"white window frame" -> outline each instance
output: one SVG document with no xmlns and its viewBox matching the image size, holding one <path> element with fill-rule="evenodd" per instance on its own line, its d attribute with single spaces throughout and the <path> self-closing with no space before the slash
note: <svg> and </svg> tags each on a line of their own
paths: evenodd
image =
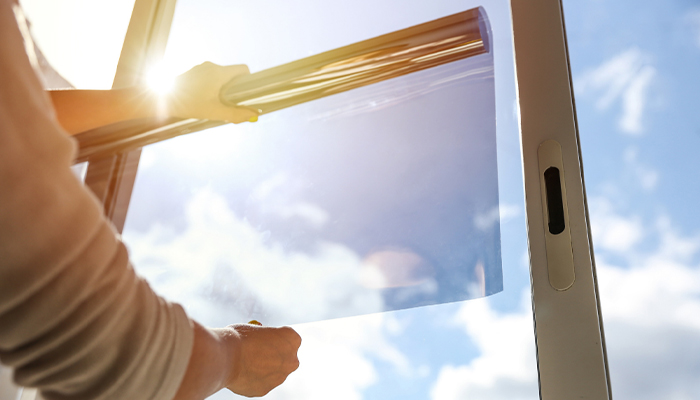
<svg viewBox="0 0 700 400">
<path fill-rule="evenodd" d="M 578 130 L 561 0 L 511 0 L 516 70 L 519 102 L 520 122 L 533 303 L 540 391 L 542 400 L 577 399 L 611 399 L 610 383 L 586 198 Z M 539 146 L 548 139 L 560 143 L 566 201 L 568 212 L 575 279 L 572 286 L 565 290 L 557 290 L 550 284 L 549 269 L 559 267 L 556 260 L 548 260 L 543 202 L 538 154 Z"/>
</svg>

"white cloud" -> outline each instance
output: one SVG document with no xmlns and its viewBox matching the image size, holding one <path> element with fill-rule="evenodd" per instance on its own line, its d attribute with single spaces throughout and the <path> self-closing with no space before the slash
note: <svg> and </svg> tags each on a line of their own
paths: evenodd
<svg viewBox="0 0 700 400">
<path fill-rule="evenodd" d="M 273 214 L 286 219 L 297 217 L 301 219 L 314 228 L 320 228 L 324 226 L 329 219 L 328 213 L 319 206 L 297 198 L 302 191 L 304 183 L 300 181 L 296 181 L 286 173 L 279 173 L 260 183 L 253 191 L 250 198 L 263 213 Z"/>
<path fill-rule="evenodd" d="M 681 236 L 677 233 L 673 224 L 667 217 L 660 217 L 656 223 L 656 230 L 660 232 L 659 247 L 657 257 L 665 259 L 673 259 L 683 263 L 691 263 L 694 256 L 698 254 L 700 250 L 700 235 L 689 237 L 685 237 Z"/>
<path fill-rule="evenodd" d="M 178 235 L 163 226 L 154 226 L 147 233 L 129 232 L 125 234 L 133 262 L 159 293 L 183 304 L 194 317 L 209 325 L 221 325 L 256 318 L 268 324 L 274 324 L 307 321 L 379 311 L 383 309 L 383 300 L 378 292 L 364 288 L 359 281 L 362 259 L 348 247 L 333 242 L 319 242 L 312 254 L 288 251 L 235 215 L 221 196 L 206 188 L 196 193 L 186 206 L 187 229 Z"/>
<path fill-rule="evenodd" d="M 591 217 L 596 251 L 601 247 L 604 251 L 598 251 L 597 261 L 600 280 L 599 282 L 605 319 L 616 323 L 623 322 L 647 327 L 670 326 L 685 326 L 700 330 L 700 265 L 693 265 L 694 258 L 700 254 L 700 236 L 684 237 L 678 234 L 669 220 L 665 217 L 659 218 L 655 224 L 643 224 L 638 217 L 624 217 L 616 213 L 612 206 L 603 200 L 594 198 Z M 634 245 L 644 236 L 652 237 L 654 244 L 652 248 L 639 246 L 605 246 L 605 234 L 594 227 L 599 226 L 619 225 L 633 226 L 628 230 L 638 232 Z M 610 254 L 606 250 L 622 256 L 622 265 L 615 265 L 607 261 Z M 604 237 L 600 243 L 595 238 L 599 236 Z M 694 309 L 697 313 L 688 313 Z"/>
<path fill-rule="evenodd" d="M 650 169 L 643 167 L 638 167 L 637 172 L 640 183 L 643 188 L 647 190 L 651 190 L 656 187 L 659 179 L 659 174 L 656 170 Z"/>
<path fill-rule="evenodd" d="M 646 92 L 649 85 L 656 72 L 653 67 L 646 65 L 641 68 L 632 79 L 622 96 L 623 109 L 623 113 L 619 121 L 620 128 L 625 132 L 630 133 L 640 133 L 642 130 L 642 119 L 643 113 L 647 100 L 646 98 L 647 94 Z"/>
<path fill-rule="evenodd" d="M 478 348 L 481 354 L 468 364 L 459 366 L 449 365 L 443 366 L 431 391 L 431 399 L 436 400 L 479 399 L 500 400 L 536 399 L 538 391 L 534 341 L 534 332 L 528 292 L 524 293 L 520 311 L 513 313 L 499 313 L 493 310 L 488 299 L 479 299 L 466 302 L 460 309 L 455 317 L 455 322 L 464 328 L 465 332 Z"/>
<path fill-rule="evenodd" d="M 700 363 L 698 356 L 700 349 L 700 267 L 695 260 L 700 253 L 700 236 L 690 237 L 681 237 L 667 219 L 661 217 L 656 224 L 646 228 L 655 235 L 657 245 L 653 248 L 627 253 L 624 261 L 617 265 L 608 261 L 605 252 L 598 257 L 598 271 L 601 300 L 607 339 L 613 393 L 619 398 L 650 399 L 694 399 L 700 391 Z"/>
<path fill-rule="evenodd" d="M 294 204 L 283 207 L 278 210 L 280 216 L 287 219 L 294 217 L 299 217 L 306 221 L 311 225 L 318 228 L 322 227 L 329 219 L 328 213 L 317 205 L 306 202 L 299 202 Z"/>
<path fill-rule="evenodd" d="M 483 230 L 489 230 L 496 222 L 500 221 L 505 222 L 521 214 L 521 207 L 510 204 L 500 204 L 500 205 L 480 214 L 476 214 L 474 218 L 474 223 L 477 228 Z"/>
<path fill-rule="evenodd" d="M 611 221 L 627 221 L 651 240 L 647 246 L 630 246 L 623 252 L 616 248 L 612 249 L 617 257 L 615 263 L 609 261 L 612 255 L 604 246 L 601 252 L 596 240 L 598 278 L 606 335 L 613 393 L 616 398 L 653 399 L 695 399 L 700 389 L 700 362 L 696 359 L 700 351 L 700 282 L 700 266 L 696 261 L 700 251 L 700 236 L 682 236 L 667 218 L 659 218 L 656 223 L 643 223 L 639 217 L 622 217 L 608 204 L 604 213 L 592 213 L 592 224 L 606 225 Z M 598 236 L 594 227 L 593 237 Z"/>
<path fill-rule="evenodd" d="M 621 114 L 618 120 L 618 126 L 622 132 L 630 134 L 640 134 L 643 130 L 642 120 L 647 103 L 648 90 L 657 70 L 651 65 L 650 56 L 635 47 L 621 53 L 594 69 L 583 74 L 581 78 L 576 81 L 576 87 L 578 94 L 584 95 L 593 92 L 599 96 L 596 104 L 599 109 L 606 110 L 618 101 L 621 106 Z"/>
<path fill-rule="evenodd" d="M 437 290 L 437 284 L 434 279 L 435 272 L 431 264 L 419 255 L 411 251 L 403 249 L 385 249 L 370 253 L 364 260 L 362 269 L 359 276 L 360 280 L 365 287 L 376 288 L 401 287 L 410 287 L 426 289 L 433 288 L 433 292 Z"/>
<path fill-rule="evenodd" d="M 641 218 L 618 215 L 611 204 L 603 199 L 594 199 L 592 219 L 597 253 L 597 268 L 613 393 L 615 398 L 646 400 L 696 398 L 700 390 L 700 339 L 700 235 L 682 236 L 668 218 L 660 218 L 654 223 L 645 222 Z M 508 399 L 537 398 L 537 380 L 535 367 L 529 296 L 523 296 L 520 311 L 500 314 L 492 309 L 488 299 L 470 301 L 461 308 L 455 318 L 478 348 L 481 355 L 464 365 L 442 367 L 431 393 L 433 400 L 472 399 Z M 600 227 L 606 227 L 612 232 L 619 232 L 623 238 L 606 236 Z M 654 243 L 645 247 L 639 245 L 644 237 Z M 609 262 L 613 255 L 618 264 Z"/>
<path fill-rule="evenodd" d="M 638 160 L 638 151 L 634 148 L 629 148 L 625 150 L 623 157 L 624 160 L 643 189 L 649 191 L 655 188 L 659 179 L 659 172 L 645 165 Z"/>
<path fill-rule="evenodd" d="M 635 217 L 629 218 L 618 215 L 613 210 L 613 206 L 606 199 L 598 198 L 592 198 L 588 201 L 591 214 L 591 226 L 595 249 L 601 249 L 607 251 L 618 253 L 624 253 L 630 251 L 644 236 L 643 228 L 640 219 Z"/>
</svg>

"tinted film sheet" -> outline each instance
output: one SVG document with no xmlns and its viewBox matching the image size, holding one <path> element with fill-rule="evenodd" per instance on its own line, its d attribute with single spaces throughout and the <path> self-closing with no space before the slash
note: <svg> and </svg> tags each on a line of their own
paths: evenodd
<svg viewBox="0 0 700 400">
<path fill-rule="evenodd" d="M 158 292 L 184 305 L 192 315 L 210 325 L 225 325 L 235 321 L 262 320 L 269 324 L 292 324 L 465 300 L 486 296 L 502 290 L 493 49 L 486 52 L 264 114 L 255 124 L 227 125 L 145 147 L 124 233 L 136 265 Z M 481 10 L 486 35 L 490 35 L 485 13 Z M 353 43 L 336 42 L 337 47 Z"/>
</svg>

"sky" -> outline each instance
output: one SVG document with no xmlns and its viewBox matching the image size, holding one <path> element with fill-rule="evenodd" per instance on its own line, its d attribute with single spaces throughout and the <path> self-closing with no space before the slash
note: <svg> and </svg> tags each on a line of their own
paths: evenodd
<svg viewBox="0 0 700 400">
<path fill-rule="evenodd" d="M 700 83 L 696 72 L 700 69 L 700 3 L 695 1 L 637 2 L 595 0 L 586 2 L 564 1 L 564 6 L 586 181 L 592 225 L 613 392 L 617 398 L 654 399 L 697 399 L 700 349 L 700 214 L 695 210 L 699 194 L 700 165 L 696 154 L 700 141 L 700 117 L 697 112 Z"/>
<path fill-rule="evenodd" d="M 694 210 L 700 195 L 700 161 L 696 155 L 700 144 L 700 78 L 700 2 L 694 1 L 637 2 L 629 0 L 563 0 L 584 167 L 613 394 L 616 399 L 697 399 L 700 392 L 700 254 L 700 214 Z M 536 366 L 525 239 L 521 176 L 516 162 L 505 155 L 517 154 L 517 137 L 514 141 L 513 82 L 508 80 L 507 54 L 496 53 L 496 92 L 499 157 L 499 180 L 504 292 L 483 299 L 295 326 L 305 340 L 300 353 L 302 367 L 268 397 L 272 399 L 493 399 L 538 399 Z M 34 24 L 34 32 L 49 61 L 79 88 L 109 88 L 130 8 L 116 3 L 92 8 L 91 2 L 66 0 L 60 9 L 54 1 L 28 0 L 22 2 Z M 183 206 L 162 201 L 162 209 L 178 213 L 178 226 L 145 226 L 128 231 L 139 211 L 130 214 L 125 237 L 136 266 L 148 264 L 154 250 L 170 254 L 173 246 L 192 250 L 190 257 L 171 262 L 177 267 L 216 270 L 217 265 L 194 255 L 222 253 L 216 242 L 202 238 L 200 228 L 214 231 L 210 236 L 252 240 L 246 250 L 255 251 L 261 238 L 235 224 L 236 211 L 223 194 L 206 186 L 197 191 L 176 180 L 164 179 L 158 191 L 185 193 Z M 213 9 L 222 15 L 266 15 L 252 2 L 228 2 L 229 6 L 188 8 L 190 20 L 210 24 L 217 43 L 207 47 L 206 30 L 195 29 L 197 22 L 182 22 L 183 30 L 174 29 L 170 41 L 183 43 L 185 50 L 165 57 L 176 72 L 207 59 L 224 64 L 248 62 L 254 71 L 334 47 L 331 35 L 314 48 L 300 50 L 281 44 L 273 51 L 259 52 L 257 39 L 244 36 L 234 18 L 226 27 L 211 22 L 225 17 L 211 15 Z M 440 1 L 423 15 L 375 11 L 358 30 L 367 36 L 337 38 L 351 42 L 376 35 L 377 26 L 401 27 L 480 4 L 472 1 L 454 2 Z M 169 154 L 186 169 L 197 170 L 197 159 L 187 158 L 204 150 L 215 162 L 228 156 L 223 149 L 197 149 L 197 141 L 184 139 L 171 144 Z M 240 137 L 224 130 L 201 133 L 232 147 Z M 339 273 L 356 267 L 357 260 L 337 247 L 325 249 L 347 259 Z M 145 153 L 141 168 L 156 171 L 163 158 Z M 311 221 L 324 219 L 312 206 L 292 211 Z M 175 298 L 188 288 L 185 278 L 178 286 L 163 290 L 163 296 Z M 292 8 L 279 8 L 292 25 L 298 16 Z M 337 291 L 338 285 L 328 284 L 328 294 L 354 296 L 358 293 Z M 336 11 L 349 20 L 360 6 Z M 493 26 L 507 24 L 495 6 Z M 216 319 L 218 314 L 201 306 L 202 318 Z M 375 296 L 356 296 L 356 301 L 380 302 Z M 77 15 L 85 25 L 64 23 Z M 332 31 L 332 21 L 319 21 L 320 26 Z M 156 281 L 159 270 L 142 271 Z M 502 43 L 508 32 L 493 29 Z M 101 49 L 87 58 L 85 49 Z M 298 307 L 313 308 L 313 300 Z M 215 399 L 232 397 L 222 392 Z M 179 1 L 182 8 L 193 2 Z M 418 1 L 406 3 L 409 10 Z"/>
</svg>

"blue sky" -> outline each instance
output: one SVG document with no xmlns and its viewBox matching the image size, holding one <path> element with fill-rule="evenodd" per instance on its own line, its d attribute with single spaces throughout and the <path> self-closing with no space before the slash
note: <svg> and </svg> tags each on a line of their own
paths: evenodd
<svg viewBox="0 0 700 400">
<path fill-rule="evenodd" d="M 695 151 L 700 143 L 700 116 L 697 112 L 699 83 L 697 72 L 700 65 L 700 34 L 698 30 L 698 2 L 686 1 L 672 1 L 635 6 L 631 3 L 593 0 L 585 2 L 564 2 L 568 33 L 584 156 L 588 159 L 586 171 L 589 194 L 593 195 L 612 179 L 623 186 L 628 195 L 635 193 L 632 209 L 647 216 L 662 212 L 667 213 L 684 232 L 697 231 L 697 221 L 690 213 L 699 197 L 698 186 L 700 171 Z M 640 114 L 632 129 L 619 125 L 624 117 L 624 92 L 604 105 L 600 105 L 600 98 L 607 95 L 611 84 L 624 78 L 627 73 L 631 80 L 626 86 L 628 91 L 637 79 L 641 89 L 635 101 L 639 102 Z M 632 168 L 636 164 L 658 172 L 658 183 L 641 188 L 628 186 L 635 180 L 620 179 L 619 174 Z M 605 88 L 596 88 L 587 81 L 595 71 L 625 57 L 627 64 L 616 77 L 604 83 Z M 628 149 L 636 153 L 635 162 L 616 156 Z"/>
<path fill-rule="evenodd" d="M 700 197 L 700 161 L 696 155 L 700 144 L 700 78 L 700 1 L 637 2 L 628 0 L 563 0 L 598 272 L 614 395 L 618 399 L 698 399 L 700 368 L 700 213 L 694 210 Z M 301 369 L 269 396 L 274 399 L 473 399 L 537 399 L 537 382 L 526 254 L 521 179 L 516 158 L 504 157 L 518 152 L 514 128 L 512 80 L 497 78 L 510 68 L 496 52 L 496 75 L 504 278 L 505 291 L 487 299 L 296 326 L 304 338 Z M 55 1 L 25 0 L 25 5 L 39 43 L 52 64 L 79 88 L 109 87 L 129 11 L 125 1 L 97 7 L 87 0 L 67 0 L 58 8 Z M 190 252 L 167 264 L 143 272 L 155 278 L 166 268 L 193 268 L 216 275 L 216 261 L 226 243 L 215 238 L 249 239 L 256 236 L 246 229 L 230 230 L 237 220 L 224 196 L 211 190 L 197 191 L 164 174 L 159 190 L 186 194 L 187 210 L 175 209 L 190 228 L 184 236 L 166 226 L 145 227 L 125 234 L 137 267 L 172 257 L 172 245 Z M 256 2 L 222 2 L 219 8 L 181 0 L 193 19 L 211 28 L 174 30 L 171 40 L 180 41 L 186 50 L 166 58 L 175 72 L 205 60 L 226 63 L 248 62 L 254 71 L 334 47 L 332 37 L 323 48 L 307 48 L 301 55 L 288 45 L 262 53 L 253 38 L 245 38 L 233 22 L 218 27 L 208 16 L 214 10 L 242 16 L 243 11 L 265 14 Z M 428 16 L 374 10 L 361 31 L 367 36 L 337 39 L 350 42 L 373 36 L 380 20 L 396 29 L 480 4 L 474 1 L 440 1 L 429 7 Z M 144 158 L 141 168 L 154 170 L 169 156 L 184 173 L 197 173 L 202 156 L 222 166 L 229 155 L 220 148 L 203 150 L 196 140 L 184 139 L 171 145 L 168 156 Z M 225 146 L 235 146 L 240 137 L 223 130 L 202 133 Z M 189 289 L 185 273 L 182 281 L 162 293 L 174 299 Z M 203 317 L 218 321 L 215 311 L 206 312 L 206 304 L 191 304 Z M 351 257 L 337 269 L 341 279 L 356 265 Z M 353 13 L 368 14 L 359 6 L 337 11 L 348 20 Z M 276 10 L 293 22 L 298 17 L 293 9 Z M 316 303 L 299 301 L 298 307 L 314 310 Z M 505 23 L 495 7 L 492 24 Z M 420 7 L 421 1 L 408 1 L 405 8 Z M 65 19 L 77 17 L 78 23 L 66 27 Z M 211 239 L 201 239 L 204 225 Z M 171 205 L 164 200 L 158 203 L 167 211 Z M 347 257 L 330 248 L 328 255 Z M 377 298 L 357 296 L 372 303 Z M 231 398 L 223 392 L 215 398 Z"/>
<path fill-rule="evenodd" d="M 564 5 L 584 164 L 601 292 L 604 321 L 606 325 L 613 393 L 619 398 L 651 399 L 656 398 L 697 399 L 700 368 L 700 303 L 699 275 L 700 247 L 700 214 L 696 210 L 700 192 L 700 162 L 696 154 L 700 143 L 700 117 L 698 113 L 700 85 L 700 3 L 694 1 L 638 2 L 597 0 L 582 2 L 564 0 Z"/>
</svg>

